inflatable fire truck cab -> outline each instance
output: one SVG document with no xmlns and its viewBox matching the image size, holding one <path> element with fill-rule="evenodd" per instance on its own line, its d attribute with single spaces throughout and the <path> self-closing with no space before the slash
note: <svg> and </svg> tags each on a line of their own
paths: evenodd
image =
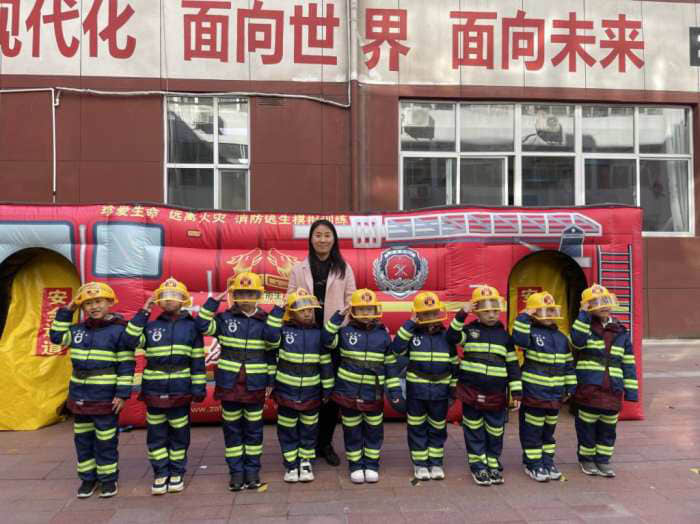
<svg viewBox="0 0 700 524">
<path fill-rule="evenodd" d="M 186 284 L 194 300 L 193 313 L 208 298 L 222 291 L 230 275 L 250 270 L 263 276 L 265 295 L 263 307 L 282 304 L 292 266 L 307 256 L 309 227 L 320 215 L 243 213 L 189 210 L 155 205 L 104 205 L 82 206 L 0 205 L 0 379 L 7 393 L 0 407 L 0 429 L 34 429 L 57 421 L 65 398 L 70 374 L 69 356 L 47 338 L 49 326 L 58 308 L 69 303 L 81 282 L 96 280 L 109 283 L 120 298 L 115 310 L 130 318 L 164 279 L 173 276 Z M 345 214 L 326 216 L 337 228 L 344 258 L 353 268 L 358 286 L 375 289 L 384 306 L 384 322 L 393 333 L 410 315 L 412 299 L 419 290 L 435 291 L 453 313 L 469 298 L 474 285 L 489 284 L 508 296 L 508 309 L 502 320 L 510 327 L 530 294 L 547 288 L 563 306 L 564 319 L 557 323 L 566 335 L 578 313 L 581 291 L 596 281 L 616 293 L 621 305 L 614 315 L 631 331 L 641 378 L 642 272 L 641 209 L 632 207 L 608 206 L 565 208 L 447 208 L 368 215 Z M 138 350 L 134 393 L 121 417 L 121 424 L 144 425 L 146 407 L 136 400 L 145 358 Z M 192 405 L 194 422 L 216 422 L 220 416 L 220 406 L 213 399 L 211 382 L 206 402 Z M 216 340 L 205 339 L 209 380 L 219 354 Z M 642 403 L 624 405 L 623 418 L 642 418 Z M 267 406 L 266 418 L 274 417 L 274 406 Z M 459 417 L 457 403 L 449 417 Z M 397 416 L 387 404 L 387 415 Z"/>
</svg>

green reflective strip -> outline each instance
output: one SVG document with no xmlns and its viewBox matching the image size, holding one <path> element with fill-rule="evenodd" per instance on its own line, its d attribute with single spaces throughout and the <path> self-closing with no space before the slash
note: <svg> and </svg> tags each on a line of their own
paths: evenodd
<svg viewBox="0 0 700 524">
<path fill-rule="evenodd" d="M 587 324 L 577 319 L 573 324 L 572 328 L 578 331 L 587 335 L 590 333 L 590 328 L 589 324 Z"/>
<path fill-rule="evenodd" d="M 265 349 L 265 341 L 262 339 L 255 339 L 251 338 L 249 339 L 220 335 L 219 340 L 221 344 L 230 348 L 239 349 Z"/>
<path fill-rule="evenodd" d="M 302 424 L 307 425 L 313 425 L 318 423 L 319 419 L 319 414 L 317 413 L 313 415 L 307 415 L 303 413 L 299 413 L 299 419 Z"/>
<path fill-rule="evenodd" d="M 406 380 L 413 383 L 434 384 L 450 384 L 451 380 L 450 375 L 445 378 L 437 381 L 432 381 L 419 377 L 413 372 L 409 371 L 406 376 Z"/>
<path fill-rule="evenodd" d="M 192 353 L 192 349 L 190 346 L 178 345 L 172 346 L 156 346 L 148 347 L 145 353 L 147 357 L 157 357 L 168 356 L 172 355 L 189 357 Z M 203 353 L 203 347 L 202 350 Z"/>
<path fill-rule="evenodd" d="M 573 386 L 577 385 L 577 378 L 575 374 L 570 374 L 572 375 L 565 375 L 565 385 L 569 386 Z"/>
<path fill-rule="evenodd" d="M 225 453 L 225 457 L 228 458 L 234 458 L 241 457 L 243 454 L 243 445 L 237 445 L 239 446 L 227 447 L 226 446 Z"/>
<path fill-rule="evenodd" d="M 266 323 L 269 327 L 276 328 L 280 328 L 282 325 L 282 320 L 281 318 L 270 315 L 268 315 L 266 322 Z"/>
<path fill-rule="evenodd" d="M 307 354 L 291 352 L 284 348 L 280 348 L 279 353 L 279 358 L 293 363 L 315 364 L 320 362 L 320 355 L 316 354 Z"/>
<path fill-rule="evenodd" d="M 247 374 L 267 374 L 268 370 L 267 367 L 267 363 L 255 363 L 245 362 L 245 369 Z"/>
<path fill-rule="evenodd" d="M 505 357 L 507 353 L 507 350 L 505 346 L 497 344 L 493 344 L 478 342 L 469 342 L 463 346 L 466 352 L 467 351 L 495 354 L 502 357 Z"/>
<path fill-rule="evenodd" d="M 278 414 L 277 419 L 277 424 L 286 427 L 292 428 L 296 426 L 298 421 L 298 417 L 288 417 Z"/>
<path fill-rule="evenodd" d="M 96 438 L 99 440 L 105 441 L 113 439 L 117 433 L 117 427 L 105 430 L 96 429 L 95 434 L 96 432 Z"/>
<path fill-rule="evenodd" d="M 362 421 L 362 416 L 360 415 L 356 415 L 358 416 L 342 416 L 341 418 L 343 426 L 348 427 L 354 427 L 359 425 Z"/>
<path fill-rule="evenodd" d="M 413 337 L 412 333 L 407 330 L 403 327 L 400 327 L 398 331 L 397 330 L 397 334 L 403 341 L 408 341 Z"/>
<path fill-rule="evenodd" d="M 319 360 L 320 364 L 331 364 L 332 361 L 331 356 L 331 355 L 327 353 L 320 355 L 320 356 Z"/>
<path fill-rule="evenodd" d="M 589 349 L 597 350 L 601 350 L 601 352 L 604 352 L 605 347 L 605 343 L 602 339 L 596 338 L 592 338 L 587 341 L 587 343 L 586 347 Z"/>
<path fill-rule="evenodd" d="M 503 378 L 507 377 L 507 368 L 503 365 L 488 365 L 481 363 L 468 360 L 463 360 L 460 365 L 460 369 L 467 372 L 478 373 L 483 375 Z"/>
<path fill-rule="evenodd" d="M 555 454 L 556 444 L 544 444 L 542 448 L 543 448 L 543 452 L 549 454 Z"/>
<path fill-rule="evenodd" d="M 152 414 L 147 412 L 146 416 L 147 424 L 151 425 L 155 425 L 160 424 L 167 422 L 167 416 L 164 414 Z"/>
<path fill-rule="evenodd" d="M 189 420 L 189 419 L 188 415 L 184 415 L 184 416 L 168 420 L 169 424 L 172 428 L 178 429 L 184 427 L 188 424 Z"/>
<path fill-rule="evenodd" d="M 193 359 L 199 358 L 203 358 L 205 355 L 205 351 L 203 347 L 194 347 L 196 348 L 192 348 L 190 355 Z"/>
<path fill-rule="evenodd" d="M 576 366 L 576 370 L 579 371 L 605 372 L 605 367 L 597 362 L 589 360 L 579 360 Z"/>
<path fill-rule="evenodd" d="M 360 374 L 349 371 L 342 366 L 338 370 L 338 378 L 357 384 L 361 384 L 374 385 L 378 376 L 369 374 Z M 379 375 L 379 383 L 382 384 L 384 383 L 384 375 Z"/>
<path fill-rule="evenodd" d="M 623 383 L 625 388 L 628 389 L 634 389 L 634 390 L 638 389 L 638 381 L 635 379 L 624 379 Z"/>
<path fill-rule="evenodd" d="M 51 329 L 58 331 L 63 331 L 69 328 L 71 324 L 70 320 L 67 322 L 56 320 L 55 319 L 52 323 Z"/>
<path fill-rule="evenodd" d="M 520 332 L 529 336 L 531 328 L 529 324 L 524 323 L 517 320 L 515 320 L 513 327 L 514 330 Z"/>
<path fill-rule="evenodd" d="M 599 415 L 588 412 L 580 408 L 578 409 L 578 413 L 577 415 L 579 419 L 586 423 L 593 424 L 591 423 L 596 423 L 599 417 Z"/>
<path fill-rule="evenodd" d="M 412 450 L 411 452 L 411 456 L 412 460 L 416 461 L 420 461 L 427 460 L 429 456 L 428 454 L 428 450 L 426 449 L 424 450 Z"/>
<path fill-rule="evenodd" d="M 493 469 L 498 469 L 500 468 L 500 464 L 498 459 L 497 458 L 488 456 L 487 459 L 487 466 Z"/>
<path fill-rule="evenodd" d="M 303 460 L 311 460 L 315 459 L 316 455 L 315 453 L 315 449 L 313 449 L 299 448 L 299 458 Z"/>
<path fill-rule="evenodd" d="M 378 415 L 370 415 L 365 413 L 364 412 L 362 416 L 364 421 L 364 422 L 370 425 L 374 426 L 378 426 L 382 424 L 383 420 L 383 412 Z"/>
<path fill-rule="evenodd" d="M 346 459 L 350 462 L 358 462 L 362 457 L 362 450 L 348 451 L 346 449 Z"/>
<path fill-rule="evenodd" d="M 159 448 L 154 450 L 149 450 L 148 453 L 148 458 L 151 460 L 160 460 L 167 459 L 168 457 L 168 451 L 164 446 L 163 448 Z"/>
<path fill-rule="evenodd" d="M 558 421 L 558 415 L 545 415 L 545 424 L 550 425 L 556 425 Z"/>
<path fill-rule="evenodd" d="M 94 470 L 96 467 L 96 460 L 94 459 L 91 459 L 77 463 L 77 472 L 79 473 L 83 473 Z"/>
<path fill-rule="evenodd" d="M 462 425 L 466 426 L 469 429 L 473 431 L 480 429 L 484 426 L 484 418 L 474 419 L 470 419 L 464 416 L 462 418 Z"/>
<path fill-rule="evenodd" d="M 131 386 L 133 382 L 133 376 L 131 375 L 123 375 L 117 377 L 116 384 L 118 386 Z"/>
<path fill-rule="evenodd" d="M 542 454 L 543 454 L 542 448 L 532 448 L 528 449 L 524 449 L 524 452 L 527 458 L 531 460 L 538 460 L 542 458 Z"/>
<path fill-rule="evenodd" d="M 470 464 L 481 463 L 486 463 L 487 459 L 485 454 L 479 455 L 468 453 L 468 461 Z"/>
<path fill-rule="evenodd" d="M 117 468 L 118 466 L 116 462 L 115 463 L 103 465 L 98 465 L 96 466 L 97 474 L 100 475 L 107 475 L 112 474 L 117 472 Z"/>
<path fill-rule="evenodd" d="M 307 377 L 300 377 L 289 375 L 278 370 L 276 374 L 276 380 L 286 385 L 294 387 L 308 387 L 322 384 L 320 374 L 315 375 Z"/>
<path fill-rule="evenodd" d="M 276 364 L 268 364 L 268 375 L 274 376 L 276 373 Z"/>
<path fill-rule="evenodd" d="M 624 357 L 625 351 L 623 347 L 612 345 L 611 348 L 611 352 L 610 350 L 611 355 L 618 357 Z"/>
<path fill-rule="evenodd" d="M 252 411 L 244 410 L 244 418 L 246 421 L 253 422 L 262 420 L 263 415 L 263 411 L 262 409 L 260 410 Z"/>
<path fill-rule="evenodd" d="M 392 377 L 394 378 L 390 378 L 386 379 L 386 386 L 391 389 L 400 387 L 400 379 L 396 377 Z"/>
<path fill-rule="evenodd" d="M 428 352 L 414 351 L 412 350 L 409 357 L 411 361 L 424 362 L 449 362 L 451 357 L 449 353 L 441 352 Z"/>
<path fill-rule="evenodd" d="M 522 389 L 522 381 L 519 380 L 509 381 L 509 387 L 512 392 L 519 391 L 523 390 Z"/>
<path fill-rule="evenodd" d="M 392 365 L 397 363 L 397 360 L 396 355 L 392 354 L 386 354 L 384 359 L 384 363 L 387 365 Z"/>
<path fill-rule="evenodd" d="M 427 421 L 427 415 L 415 416 L 408 414 L 407 415 L 407 424 L 410 425 L 417 426 L 421 425 Z"/>
<path fill-rule="evenodd" d="M 444 456 L 444 448 L 429 447 L 428 450 L 428 454 L 430 458 L 443 458 Z"/>
<path fill-rule="evenodd" d="M 359 360 L 364 360 L 372 362 L 382 363 L 385 361 L 385 357 L 384 353 L 373 351 L 353 351 L 343 348 L 342 347 L 340 353 L 342 357 L 353 358 Z"/>
<path fill-rule="evenodd" d="M 461 331 L 462 330 L 464 326 L 464 322 L 461 322 L 456 319 L 458 318 L 454 318 L 451 323 L 450 326 L 453 330 L 457 331 Z"/>
<path fill-rule="evenodd" d="M 126 332 L 130 335 L 136 337 L 140 336 L 143 332 L 144 327 L 140 327 L 135 325 L 130 322 L 129 321 L 126 327 Z"/>
<path fill-rule="evenodd" d="M 592 448 L 581 445 L 579 445 L 578 450 L 578 454 L 582 456 L 593 456 L 597 453 L 594 447 Z"/>
<path fill-rule="evenodd" d="M 135 360 L 134 353 L 133 351 L 121 351 L 117 353 L 117 357 L 116 358 L 118 362 L 128 362 L 133 361 Z"/>
<path fill-rule="evenodd" d="M 435 420 L 428 416 L 427 419 L 429 425 L 438 430 L 441 430 L 446 428 L 446 421 L 445 419 L 441 420 Z"/>
<path fill-rule="evenodd" d="M 525 413 L 524 418 L 526 423 L 530 424 L 531 425 L 540 427 L 544 425 L 545 421 L 545 416 L 536 416 L 529 413 Z"/>
<path fill-rule="evenodd" d="M 612 456 L 614 450 L 614 446 L 607 446 L 599 444 L 596 444 L 596 453 L 600 455 L 608 456 Z"/>
<path fill-rule="evenodd" d="M 186 455 L 186 450 L 184 449 L 176 450 L 170 449 L 169 452 L 169 459 L 172 461 L 181 461 L 185 459 Z"/>
<path fill-rule="evenodd" d="M 198 314 L 199 317 L 205 320 L 212 320 L 214 316 L 214 312 L 210 311 L 204 307 L 201 307 Z"/>
<path fill-rule="evenodd" d="M 511 351 L 507 353 L 506 358 L 506 362 L 517 362 L 518 360 L 516 353 L 512 351 Z"/>
<path fill-rule="evenodd" d="M 194 385 L 199 385 L 206 384 L 207 381 L 206 374 L 195 374 L 191 375 L 191 383 Z"/>
<path fill-rule="evenodd" d="M 613 425 L 617 424 L 619 416 L 620 415 L 616 414 L 614 415 L 600 415 L 600 421 L 607 424 L 612 425 Z"/>
<path fill-rule="evenodd" d="M 570 353 L 550 353 L 540 352 L 532 350 L 527 350 L 527 358 L 534 361 L 545 364 L 564 364 L 571 359 Z"/>
<path fill-rule="evenodd" d="M 224 421 L 229 422 L 233 422 L 238 420 L 242 417 L 243 411 L 242 409 L 237 410 L 233 411 L 229 411 L 223 408 L 222 413 L 222 417 Z"/>
<path fill-rule="evenodd" d="M 86 433 L 94 431 L 95 429 L 94 423 L 90 422 L 81 423 L 75 422 L 74 423 L 74 433 L 77 434 Z"/>
<path fill-rule="evenodd" d="M 263 449 L 263 445 L 254 445 L 246 444 L 245 443 L 244 448 L 245 455 L 252 456 L 257 456 L 262 455 Z"/>
<path fill-rule="evenodd" d="M 623 372 L 621 368 L 617 367 L 612 367 L 611 365 L 608 370 L 610 376 L 616 378 L 623 379 Z"/>
<path fill-rule="evenodd" d="M 100 350 L 96 349 L 88 349 L 70 348 L 70 354 L 72 359 L 83 361 L 87 361 L 91 360 L 103 362 L 105 361 L 110 362 L 116 362 L 117 356 L 113 351 Z"/>
<path fill-rule="evenodd" d="M 287 452 L 284 452 L 283 455 L 284 459 L 288 462 L 295 462 L 297 459 L 299 454 L 299 450 L 297 449 L 292 450 Z"/>
<path fill-rule="evenodd" d="M 92 377 L 82 380 L 71 376 L 70 382 L 78 384 L 83 385 L 109 385 L 114 386 L 117 382 L 117 378 L 115 374 L 108 375 L 102 375 L 98 377 Z"/>
<path fill-rule="evenodd" d="M 72 341 L 72 337 L 70 331 L 68 331 L 64 333 L 61 344 L 65 347 L 69 347 L 70 346 Z"/>
<path fill-rule="evenodd" d="M 541 385 L 547 387 L 551 387 L 564 386 L 565 382 L 565 378 L 563 376 L 557 377 L 549 377 L 538 375 L 534 373 L 530 372 L 522 372 L 522 382 L 532 383 L 537 385 Z"/>
<path fill-rule="evenodd" d="M 340 330 L 341 326 L 339 325 L 334 324 L 331 320 L 328 320 L 324 326 L 327 332 L 331 334 L 335 334 Z"/>
<path fill-rule="evenodd" d="M 238 373 L 240 371 L 242 364 L 239 362 L 235 362 L 221 358 L 218 362 L 217 366 L 220 369 L 234 373 Z"/>
<path fill-rule="evenodd" d="M 204 334 L 211 336 L 213 336 L 216 332 L 216 324 L 214 321 L 210 321 L 210 322 Z"/>
<path fill-rule="evenodd" d="M 496 427 L 492 426 L 485 422 L 484 425 L 487 432 L 491 435 L 495 437 L 499 437 L 503 435 L 504 433 L 504 427 L 502 426 L 500 427 Z"/>
<path fill-rule="evenodd" d="M 629 355 L 625 354 L 624 356 L 623 354 L 623 364 L 628 365 L 634 365 L 635 363 L 635 357 L 633 354 Z"/>
</svg>

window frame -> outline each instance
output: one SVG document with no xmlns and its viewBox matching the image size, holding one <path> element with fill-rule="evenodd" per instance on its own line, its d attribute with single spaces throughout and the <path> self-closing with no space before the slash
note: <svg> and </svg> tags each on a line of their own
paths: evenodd
<svg viewBox="0 0 700 524">
<path fill-rule="evenodd" d="M 224 210 L 233 212 L 238 211 L 251 211 L 251 187 L 252 183 L 251 170 L 252 145 L 251 132 L 251 99 L 247 97 L 233 96 L 219 96 L 203 94 L 204 95 L 188 95 L 186 97 L 212 99 L 214 129 L 212 145 L 213 151 L 213 163 L 169 163 L 168 158 L 169 137 L 168 116 L 168 99 L 180 95 L 166 95 L 162 97 L 164 137 L 163 157 L 164 161 L 163 178 L 163 200 L 165 204 L 171 204 L 168 200 L 168 169 L 213 169 L 213 210 L 222 210 L 221 171 L 232 170 L 246 171 L 246 193 L 245 197 L 246 207 L 241 210 Z M 248 106 L 247 131 L 248 143 L 248 156 L 246 164 L 219 164 L 219 134 L 217 125 L 219 113 L 219 103 L 221 98 L 236 98 L 247 101 Z"/>
<path fill-rule="evenodd" d="M 653 104 L 640 103 L 632 104 L 566 102 L 491 100 L 478 101 L 464 100 L 446 100 L 405 98 L 399 100 L 399 115 L 402 103 L 452 103 L 455 114 L 455 150 L 448 152 L 418 151 L 401 151 L 401 118 L 398 119 L 398 145 L 399 168 L 398 170 L 399 208 L 404 211 L 404 158 L 453 158 L 456 162 L 456 184 L 457 192 L 452 202 L 447 202 L 447 196 L 445 205 L 461 205 L 460 200 L 461 159 L 467 157 L 489 158 L 494 157 L 506 157 L 503 198 L 502 206 L 508 207 L 509 187 L 508 172 L 511 160 L 513 164 L 513 207 L 522 207 L 522 158 L 526 156 L 535 157 L 573 157 L 575 174 L 574 179 L 574 190 L 575 206 L 586 206 L 585 165 L 587 159 L 603 159 L 636 160 L 636 185 L 635 192 L 636 206 L 641 208 L 641 191 L 640 160 L 685 160 L 688 164 L 688 231 L 642 231 L 642 237 L 695 237 L 694 153 L 693 110 L 691 106 L 683 105 Z M 461 105 L 514 105 L 514 146 L 512 151 L 461 152 Z M 574 106 L 574 152 L 554 151 L 522 151 L 522 104 Z M 583 151 L 583 106 L 616 107 L 630 107 L 634 109 L 633 128 L 634 149 L 633 153 L 595 153 Z M 642 108 L 683 109 L 688 113 L 689 152 L 685 154 L 648 154 L 640 153 L 640 115 L 638 110 Z"/>
</svg>

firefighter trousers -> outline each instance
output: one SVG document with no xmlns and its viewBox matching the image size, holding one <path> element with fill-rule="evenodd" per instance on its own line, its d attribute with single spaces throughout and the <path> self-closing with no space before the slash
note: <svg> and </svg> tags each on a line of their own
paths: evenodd
<svg viewBox="0 0 700 524">
<path fill-rule="evenodd" d="M 74 440 L 78 462 L 77 467 L 78 476 L 82 480 L 106 482 L 118 480 L 118 415 L 114 414 L 104 415 L 86 415 L 76 414 L 74 418 Z"/>
<path fill-rule="evenodd" d="M 553 465 L 556 446 L 554 435 L 560 409 L 546 409 L 521 406 L 519 416 L 519 431 L 521 446 L 523 450 L 523 464 L 532 469 L 536 469 L 540 467 L 549 468 Z"/>
<path fill-rule="evenodd" d="M 167 408 L 148 407 L 146 416 L 147 426 L 147 440 L 148 456 L 153 469 L 155 478 L 185 475 L 187 460 L 187 453 L 190 443 L 190 404 L 183 406 Z"/>
<path fill-rule="evenodd" d="M 444 445 L 447 437 L 446 422 L 446 417 L 448 409 L 448 400 L 427 400 L 408 398 L 407 403 L 407 432 L 408 444 L 414 466 L 428 467 L 433 466 L 442 466 L 444 455 Z"/>
<path fill-rule="evenodd" d="M 259 473 L 261 466 L 261 458 L 263 447 L 263 403 L 244 403 L 229 401 L 222 401 L 222 426 L 225 444 L 225 456 L 230 475 L 241 474 L 254 476 Z"/>
<path fill-rule="evenodd" d="M 315 450 L 318 436 L 319 418 L 319 408 L 302 411 L 298 411 L 288 407 L 279 405 L 278 409 L 277 426 L 277 433 L 283 457 L 284 466 L 288 470 L 298 468 L 300 460 L 313 460 L 316 456 Z"/>
<path fill-rule="evenodd" d="M 474 472 L 489 468 L 503 470 L 499 460 L 503 447 L 503 439 L 506 410 L 492 411 L 481 410 L 470 405 L 463 403 L 462 408 L 463 415 L 462 420 L 463 430 L 470 470 Z"/>
<path fill-rule="evenodd" d="M 589 407 L 579 407 L 575 422 L 575 426 L 578 442 L 578 460 L 608 464 L 613 454 L 616 437 L 616 427 L 619 415 L 619 411 L 608 410 Z"/>
<path fill-rule="evenodd" d="M 382 446 L 384 433 L 383 428 L 383 411 L 364 412 L 346 407 L 341 407 L 342 422 L 346 457 L 348 461 L 350 471 L 369 469 L 375 471 L 379 471 L 379 465 L 380 451 Z"/>
</svg>

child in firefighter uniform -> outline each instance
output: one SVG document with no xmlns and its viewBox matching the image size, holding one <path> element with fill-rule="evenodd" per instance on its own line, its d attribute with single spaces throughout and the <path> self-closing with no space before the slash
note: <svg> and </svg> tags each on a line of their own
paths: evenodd
<svg viewBox="0 0 700 524">
<path fill-rule="evenodd" d="M 495 288 L 485 285 L 474 288 L 471 300 L 453 319 L 448 335 L 461 334 L 460 339 L 450 341 L 462 345 L 464 350 L 458 373 L 457 398 L 462 401 L 462 422 L 469 466 L 474 480 L 478 485 L 487 486 L 504 482 L 500 460 L 503 444 L 504 427 L 508 403 L 508 389 L 511 395 L 514 409 L 519 407 L 522 390 L 520 368 L 511 338 L 499 319 L 501 312 L 505 311 L 505 301 Z M 465 326 L 465 321 L 470 312 L 478 318 Z"/>
<path fill-rule="evenodd" d="M 274 374 L 274 357 L 279 338 L 282 316 L 281 308 L 275 308 L 268 314 L 257 306 L 265 291 L 260 276 L 250 272 L 245 272 L 228 279 L 227 290 L 215 298 L 209 298 L 201 308 L 197 320 L 198 327 L 203 334 L 217 338 L 222 349 L 215 374 L 216 384 L 214 398 L 221 400 L 226 459 L 230 474 L 229 490 L 236 491 L 244 489 L 256 489 L 261 486 L 260 476 L 261 458 L 263 447 L 263 411 L 266 394 Z M 228 296 L 229 309 L 216 315 L 220 301 L 224 296 Z"/>
<path fill-rule="evenodd" d="M 516 317 L 513 328 L 513 342 L 522 348 L 524 353 L 524 363 L 521 371 L 523 388 L 522 405 L 520 411 L 519 429 L 525 473 L 538 482 L 561 479 L 561 474 L 554 462 L 555 449 L 556 445 L 554 436 L 560 408 L 565 401 L 574 393 L 576 386 L 576 376 L 574 372 L 573 361 L 567 337 L 558 330 L 555 321 L 561 319 L 561 309 L 550 293 L 545 291 L 531 294 L 527 300 L 525 311 Z"/>
<path fill-rule="evenodd" d="M 349 308 L 335 313 L 326 324 L 322 333 L 324 345 L 333 350 L 340 346 L 340 362 L 331 399 L 341 406 L 341 412 L 346 455 L 348 461 L 351 481 L 356 484 L 379 482 L 379 461 L 383 438 L 384 386 L 389 389 L 394 397 L 401 394 L 395 355 L 389 349 L 391 339 L 385 326 L 379 322 L 383 313 L 375 293 L 368 289 L 359 289 L 352 294 Z M 351 316 L 348 325 L 343 327 L 347 313 Z"/>
<path fill-rule="evenodd" d="M 634 353 L 628 330 L 611 316 L 612 309 L 618 306 L 617 298 L 602 286 L 595 284 L 582 292 L 581 310 L 572 327 L 571 338 L 577 353 L 576 373 L 577 377 L 577 387 L 574 400 L 578 409 L 575 424 L 578 441 L 578 459 L 581 470 L 586 474 L 614 477 L 615 473 L 610 464 L 616 437 L 616 427 L 623 400 L 638 402 L 638 388 Z"/>
<path fill-rule="evenodd" d="M 154 472 L 154 481 L 150 491 L 154 495 L 181 492 L 184 488 L 184 477 L 190 440 L 190 405 L 192 401 L 202 402 L 206 395 L 206 378 L 203 339 L 192 316 L 181 308 L 192 306 L 192 300 L 185 285 L 173 278 L 169 278 L 160 285 L 144 305 L 143 311 L 148 319 L 155 302 L 163 311 L 157 318 L 138 330 L 141 338 L 140 346 L 144 348 L 147 361 L 143 374 L 139 400 L 146 402 L 147 438 L 148 456 Z"/>
<path fill-rule="evenodd" d="M 320 405 L 329 400 L 334 384 L 334 372 L 329 350 L 322 345 L 321 330 L 316 326 L 314 309 L 320 308 L 317 298 L 300 288 L 288 295 L 277 360 L 274 390 L 272 396 L 278 405 L 277 432 L 285 466 L 284 482 L 312 482 L 314 478 L 311 462 L 315 457 Z"/>
<path fill-rule="evenodd" d="M 91 282 L 80 287 L 74 300 L 66 307 L 58 310 L 50 331 L 51 342 L 69 348 L 70 356 L 73 369 L 70 381 L 67 405 L 74 415 L 74 439 L 78 462 L 77 469 L 81 484 L 76 495 L 80 498 L 90 497 L 95 491 L 99 480 L 101 491 L 100 497 L 111 497 L 118 493 L 118 415 L 130 395 L 135 364 L 134 351 L 139 341 L 136 325 L 144 326 L 147 319 L 144 313 L 138 313 L 129 324 L 119 315 L 110 313 L 110 307 L 118 302 L 114 291 L 105 283 Z M 86 321 L 71 325 L 74 312 L 79 306 L 83 310 Z"/>
<path fill-rule="evenodd" d="M 449 334 L 444 325 L 446 318 L 446 308 L 434 292 L 421 292 L 416 295 L 413 304 L 413 317 L 399 329 L 390 347 L 396 355 L 408 354 L 409 361 L 406 378 L 407 432 L 408 444 L 414 469 L 414 475 L 417 480 L 442 480 L 445 476 L 443 468 L 444 446 L 447 437 L 446 418 L 450 400 L 454 398 L 458 360 L 455 343 L 460 337 L 459 333 Z M 397 403 L 398 399 L 392 395 L 392 402 Z"/>
</svg>

